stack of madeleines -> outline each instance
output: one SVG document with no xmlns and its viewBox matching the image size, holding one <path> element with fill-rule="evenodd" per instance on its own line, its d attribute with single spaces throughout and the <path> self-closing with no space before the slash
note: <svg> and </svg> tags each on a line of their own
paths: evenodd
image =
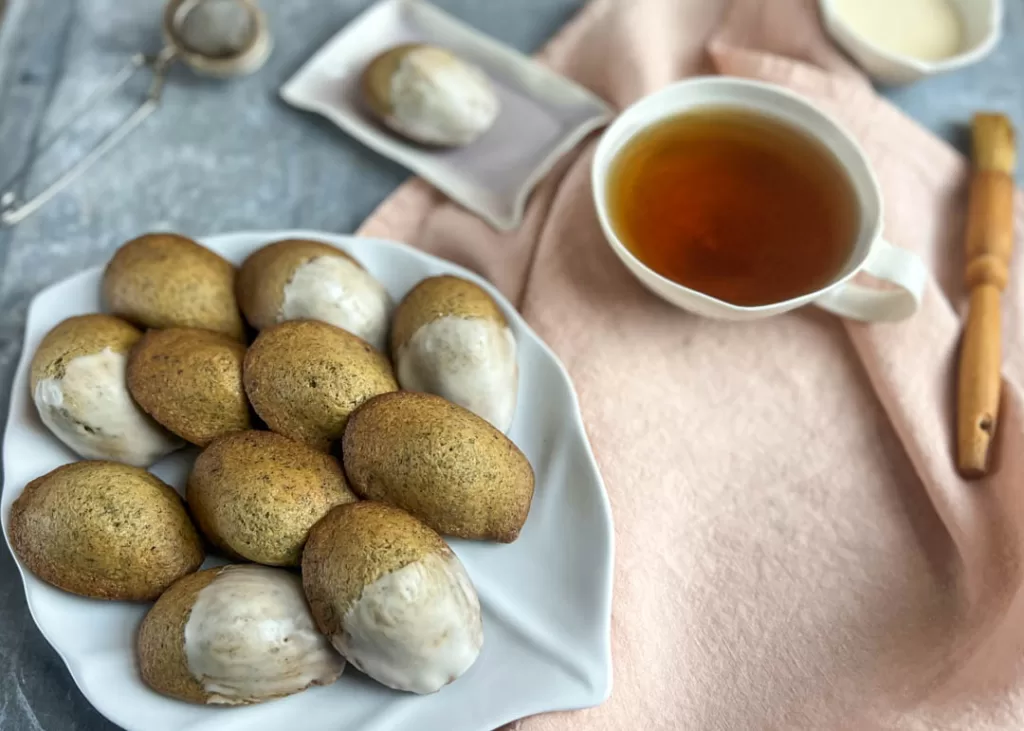
<svg viewBox="0 0 1024 731">
<path fill-rule="evenodd" d="M 308 240 L 279 240 L 253 253 L 239 268 L 185 236 L 147 233 L 121 246 L 104 271 L 102 296 L 109 313 L 68 318 L 46 334 L 31 362 L 31 395 L 44 425 L 82 459 L 29 482 L 12 506 L 8 534 L 17 557 L 39 578 L 68 592 L 104 600 L 154 601 L 137 634 L 138 663 L 144 681 L 159 693 L 196 703 L 251 704 L 336 681 L 347 662 L 392 689 L 431 694 L 462 675 L 476 660 L 483 642 L 480 603 L 470 577 L 441 535 L 507 543 L 516 540 L 528 515 L 534 488 L 533 468 L 505 433 L 514 417 L 518 384 L 516 342 L 497 303 L 476 284 L 449 275 L 425 279 L 394 306 L 385 288 L 353 257 L 327 244 Z M 200 448 L 188 479 L 185 498 L 145 469 L 187 442 Z M 208 549 L 234 563 L 201 571 Z"/>
</svg>

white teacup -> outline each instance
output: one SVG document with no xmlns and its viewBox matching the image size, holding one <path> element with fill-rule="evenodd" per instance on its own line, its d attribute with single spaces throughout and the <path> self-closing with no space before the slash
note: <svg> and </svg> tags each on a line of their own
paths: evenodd
<svg viewBox="0 0 1024 731">
<path fill-rule="evenodd" d="M 749 320 L 782 313 L 811 302 L 840 316 L 867 321 L 892 321 L 906 319 L 918 309 L 928 274 L 921 258 L 882 239 L 883 207 L 879 185 L 860 147 L 837 123 L 805 99 L 779 86 L 728 77 L 701 77 L 679 82 L 640 100 L 623 112 L 601 137 L 593 162 L 592 181 L 598 216 L 608 242 L 625 265 L 645 286 L 668 302 L 700 315 L 727 320 Z M 638 259 L 619 238 L 610 219 L 607 196 L 609 172 L 617 155 L 637 134 L 664 119 L 707 107 L 744 109 L 776 119 L 825 144 L 844 168 L 857 198 L 859 217 L 858 235 L 844 266 L 829 284 L 815 291 L 783 301 L 757 306 L 735 305 L 681 285 L 653 271 Z M 880 288 L 867 287 L 850 281 L 861 271 L 894 286 Z"/>
</svg>

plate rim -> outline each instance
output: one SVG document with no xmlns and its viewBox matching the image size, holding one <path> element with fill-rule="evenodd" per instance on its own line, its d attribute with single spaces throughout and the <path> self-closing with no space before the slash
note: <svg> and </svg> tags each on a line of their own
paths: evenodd
<svg viewBox="0 0 1024 731">
<path fill-rule="evenodd" d="M 604 588 L 600 600 L 601 665 L 604 672 L 603 682 L 595 686 L 589 702 L 546 709 L 539 714 L 599 706 L 611 696 L 613 682 L 611 639 L 611 620 L 614 585 L 615 534 L 613 514 L 606 487 L 583 421 L 578 396 L 570 375 L 561 360 L 550 347 L 534 330 L 518 310 L 493 284 L 477 273 L 455 262 L 423 251 L 403 242 L 379 237 L 342 234 L 306 229 L 259 230 L 251 229 L 192 237 L 198 242 L 219 254 L 222 248 L 231 248 L 233 240 L 259 238 L 268 243 L 282 239 L 308 238 L 325 242 L 348 253 L 343 244 L 351 240 L 384 245 L 396 249 L 430 264 L 438 264 L 484 288 L 497 302 L 507 317 L 511 317 L 533 340 L 554 366 L 570 396 L 573 427 L 582 438 L 583 452 L 596 477 L 594 486 L 607 541 L 606 559 L 599 567 Z M 1 510 L 0 515 L 0 532 L 18 570 L 29 615 L 40 633 L 65 666 L 77 690 L 98 713 L 112 723 L 126 729 L 133 728 L 123 723 L 81 681 L 82 672 L 80 660 L 71 657 L 59 648 L 39 620 L 29 590 L 29 582 L 44 583 L 25 568 L 12 549 L 8 532 L 9 510 Z M 106 264 L 98 264 L 51 283 L 33 296 L 26 311 L 21 353 L 12 380 L 12 390 L 27 377 L 33 353 L 26 347 L 30 323 L 39 316 L 40 301 L 53 290 L 74 281 L 100 275 Z M 8 473 L 11 457 L 8 453 L 8 437 L 15 417 L 16 399 L 11 397 L 0 451 L 2 466 L 0 473 L 0 496 L 6 493 L 9 486 Z"/>
</svg>

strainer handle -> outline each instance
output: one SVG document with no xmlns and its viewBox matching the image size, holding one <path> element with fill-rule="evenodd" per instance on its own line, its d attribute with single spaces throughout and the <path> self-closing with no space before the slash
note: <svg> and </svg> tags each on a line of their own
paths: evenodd
<svg viewBox="0 0 1024 731">
<path fill-rule="evenodd" d="M 0 197 L 0 225 L 12 226 L 26 219 L 81 175 L 142 123 L 159 105 L 167 70 L 176 57 L 172 49 L 165 49 L 153 59 L 136 54 L 127 66 L 76 110 L 39 149 L 1 190 Z M 23 182 L 31 168 L 31 163 L 56 142 L 71 124 L 121 87 L 142 67 L 149 67 L 153 69 L 154 76 L 145 100 L 133 113 L 124 120 L 88 153 L 61 174 L 56 179 L 27 201 L 20 201 L 12 188 Z"/>
</svg>

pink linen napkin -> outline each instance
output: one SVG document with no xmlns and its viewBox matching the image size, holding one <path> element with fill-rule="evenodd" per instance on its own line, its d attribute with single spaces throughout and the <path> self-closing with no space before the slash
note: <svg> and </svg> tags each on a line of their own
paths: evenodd
<svg viewBox="0 0 1024 731">
<path fill-rule="evenodd" d="M 813 0 L 595 0 L 545 49 L 542 60 L 621 107 L 683 76 L 714 72 L 764 79 L 802 92 L 842 121 L 865 147 L 885 191 L 887 238 L 924 256 L 934 273 L 919 314 L 902 324 L 866 326 L 843 321 L 813 308 L 750 324 L 703 320 L 672 308 L 641 288 L 603 242 L 591 200 L 589 169 L 595 140 L 585 143 L 537 188 L 521 229 L 500 235 L 417 180 L 405 185 L 372 216 L 361 233 L 404 240 L 470 267 L 494 281 L 559 355 L 575 380 L 586 423 L 611 499 L 618 534 L 613 629 L 615 687 L 611 699 L 598 709 L 529 718 L 514 725 L 522 731 L 644 731 L 694 729 L 1024 729 L 1024 341 L 1021 257 L 1015 257 L 1005 308 L 1005 385 L 997 471 L 985 482 L 963 482 L 953 465 L 953 378 L 963 302 L 961 241 L 967 168 L 962 157 L 882 100 L 823 35 Z"/>
</svg>

